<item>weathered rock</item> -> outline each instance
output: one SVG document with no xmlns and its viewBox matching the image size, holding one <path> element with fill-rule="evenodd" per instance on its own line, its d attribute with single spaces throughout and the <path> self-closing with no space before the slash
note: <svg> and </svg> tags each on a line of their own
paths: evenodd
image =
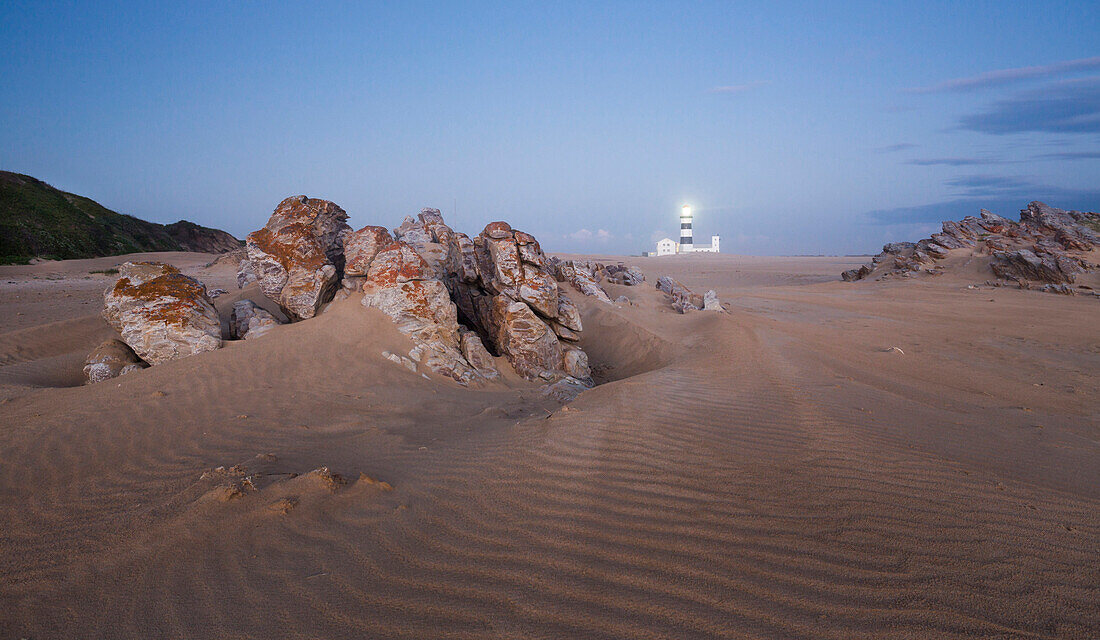
<svg viewBox="0 0 1100 640">
<path fill-rule="evenodd" d="M 563 349 L 563 370 L 570 376 L 577 379 L 582 380 L 590 378 L 591 374 L 587 354 L 577 346 L 569 345 Z"/>
<path fill-rule="evenodd" d="M 88 383 L 102 382 L 149 366 L 125 343 L 116 339 L 111 339 L 102 343 L 93 350 L 86 359 L 83 370 Z"/>
<path fill-rule="evenodd" d="M 387 351 L 383 351 L 382 355 L 393 362 L 403 366 L 414 373 L 418 371 L 418 366 L 413 360 L 407 357 Z"/>
<path fill-rule="evenodd" d="M 661 276 L 656 283 L 656 288 L 671 296 L 673 307 L 682 313 L 687 310 L 698 310 L 703 308 L 704 301 L 703 296 L 694 293 L 681 282 L 668 276 Z"/>
<path fill-rule="evenodd" d="M 237 284 L 239 289 L 242 289 L 253 283 L 257 282 L 259 278 L 253 269 L 251 259 L 245 258 L 238 262 L 237 277 Z"/>
<path fill-rule="evenodd" d="M 872 267 L 866 264 L 856 268 L 850 269 L 843 272 L 841 276 L 844 281 L 854 281 L 862 279 L 868 276 L 872 271 Z"/>
<path fill-rule="evenodd" d="M 493 380 L 500 377 L 500 372 L 497 368 L 492 356 L 475 331 L 463 330 L 460 335 L 462 351 L 462 357 L 486 379 Z"/>
<path fill-rule="evenodd" d="M 412 247 L 400 240 L 376 253 L 363 287 L 363 305 L 379 309 L 390 316 L 399 330 L 411 338 L 415 345 L 409 354 L 412 359 L 424 364 L 434 371 L 449 376 L 463 384 L 480 381 L 483 377 L 465 359 L 460 351 L 459 328 L 456 309 L 443 282 L 437 279 L 431 268 Z"/>
<path fill-rule="evenodd" d="M 638 268 L 633 266 L 627 267 L 621 264 L 605 266 L 604 272 L 607 274 L 607 280 L 612 283 L 628 286 L 636 286 L 645 281 L 645 275 Z"/>
<path fill-rule="evenodd" d="M 556 260 L 552 263 L 555 276 L 558 280 L 568 282 L 578 291 L 583 294 L 597 299 L 608 304 L 612 304 L 609 295 L 600 287 L 592 270 L 582 263 L 570 260 L 561 261 Z"/>
<path fill-rule="evenodd" d="M 975 255 L 990 254 L 990 268 L 1000 277 L 1023 283 L 1032 280 L 1055 284 L 1072 282 L 1076 274 L 1092 267 L 1080 256 L 1074 256 L 1071 252 L 1087 252 L 1100 245 L 1100 215 L 1057 209 L 1039 202 L 1032 202 L 1021 213 L 1019 222 L 1014 222 L 983 209 L 979 217 L 967 216 L 958 221 L 944 221 L 941 232 L 915 243 L 889 243 L 883 247 L 883 252 L 873 258 L 871 265 L 846 271 L 841 276 L 846 280 L 863 279 L 877 269 L 887 268 L 882 277 L 897 276 L 908 277 L 922 271 L 935 275 L 942 273 L 944 268 L 934 262 L 948 257 L 951 249 L 973 248 Z"/>
<path fill-rule="evenodd" d="M 896 255 L 906 253 L 911 253 L 916 248 L 916 244 L 911 242 L 892 242 L 883 246 L 882 252 Z"/>
<path fill-rule="evenodd" d="M 946 258 L 949 254 L 949 250 L 938 243 L 930 242 L 926 248 L 927 253 L 935 259 L 939 259 Z"/>
<path fill-rule="evenodd" d="M 377 226 L 366 226 L 356 231 L 350 231 L 344 235 L 343 240 L 345 262 L 344 277 L 355 276 L 364 277 L 368 274 L 371 262 L 381 249 L 392 244 L 394 240 L 390 233 L 385 227 Z"/>
<path fill-rule="evenodd" d="M 394 237 L 411 246 L 428 264 L 440 281 L 447 278 L 452 230 L 443 223 L 443 219 L 438 209 L 424 208 L 415 219 L 410 216 L 406 218 L 402 225 L 394 230 Z"/>
<path fill-rule="evenodd" d="M 717 293 L 713 290 L 708 290 L 703 297 L 703 311 L 718 311 L 720 312 L 724 310 L 719 300 Z"/>
<path fill-rule="evenodd" d="M 258 306 L 251 300 L 241 300 L 234 303 L 231 314 L 230 327 L 231 335 L 237 339 L 252 339 L 260 336 L 279 324 L 278 320 L 268 311 Z"/>
<path fill-rule="evenodd" d="M 1065 284 L 1046 284 L 1039 289 L 1044 292 L 1073 296 L 1075 294 L 1074 290 L 1069 287 Z"/>
<path fill-rule="evenodd" d="M 505 222 L 491 222 L 472 240 L 445 227 L 440 217 L 433 228 L 433 238 L 443 240 L 448 249 L 446 262 L 447 284 L 463 319 L 476 329 L 490 352 L 505 356 L 523 377 L 551 379 L 565 375 L 561 341 L 576 341 L 581 328 L 580 313 L 549 273 L 550 265 L 537 240 L 529 234 L 513 229 Z"/>
<path fill-rule="evenodd" d="M 579 380 L 575 378 L 565 377 L 547 386 L 543 392 L 546 395 L 554 398 L 560 402 L 565 403 L 573 401 L 582 393 L 593 386 L 586 381 Z"/>
<path fill-rule="evenodd" d="M 1084 270 L 1082 261 L 1068 256 L 1045 253 L 1037 254 L 1027 249 L 994 253 L 990 263 L 991 270 L 999 277 L 1015 281 L 1026 280 L 1056 284 L 1074 282 L 1076 275 Z"/>
<path fill-rule="evenodd" d="M 203 283 L 181 273 L 171 265 L 147 262 L 127 262 L 119 267 L 120 276 L 117 282 L 105 292 L 104 317 L 121 335 L 124 342 L 143 360 L 153 365 L 173 359 L 220 348 L 222 342 L 220 320 Z"/>
<path fill-rule="evenodd" d="M 275 210 L 265 227 L 249 235 L 246 244 L 252 270 L 257 274 L 263 293 L 276 302 L 292 320 L 311 318 L 332 296 L 344 265 L 343 236 L 351 229 L 346 223 L 347 215 L 341 208 L 329 201 L 297 196 L 285 199 Z"/>
<path fill-rule="evenodd" d="M 489 337 L 493 346 L 506 357 L 519 374 L 530 379 L 538 378 L 553 379 L 556 373 L 563 370 L 563 354 L 561 344 L 552 329 L 536 315 L 528 305 L 502 294 L 492 297 L 490 310 L 489 325 L 493 332 Z"/>
</svg>

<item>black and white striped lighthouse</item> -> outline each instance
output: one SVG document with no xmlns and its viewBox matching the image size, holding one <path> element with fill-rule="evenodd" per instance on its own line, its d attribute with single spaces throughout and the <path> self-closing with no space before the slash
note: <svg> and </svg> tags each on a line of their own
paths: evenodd
<svg viewBox="0 0 1100 640">
<path fill-rule="evenodd" d="M 681 231 L 680 232 L 680 253 L 693 252 L 692 212 L 690 205 L 685 204 L 682 208 L 680 216 Z"/>
</svg>

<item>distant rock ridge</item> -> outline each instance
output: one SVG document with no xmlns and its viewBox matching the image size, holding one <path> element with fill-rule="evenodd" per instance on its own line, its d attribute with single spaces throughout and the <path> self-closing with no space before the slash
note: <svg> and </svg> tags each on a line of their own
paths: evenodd
<svg viewBox="0 0 1100 640">
<path fill-rule="evenodd" d="M 942 261 L 958 250 L 966 249 L 979 256 L 988 256 L 988 266 L 995 277 L 1028 289 L 1033 282 L 1042 285 L 1045 290 L 1063 293 L 1072 292 L 1065 285 L 1074 283 L 1078 275 L 1098 268 L 1087 259 L 1090 252 L 1100 247 L 1100 214 L 1058 209 L 1034 200 L 1021 210 L 1019 222 L 1012 221 L 983 209 L 978 217 L 968 216 L 959 221 L 944 221 L 941 231 L 917 242 L 895 242 L 886 244 L 870 263 L 841 273 L 843 281 L 854 281 L 874 277 L 878 279 L 942 274 L 946 268 Z"/>
<path fill-rule="evenodd" d="M 36 257 L 63 260 L 117 255 L 140 252 L 171 251 L 188 251 L 218 253 L 240 248 L 240 242 L 228 233 L 184 221 L 162 225 L 115 212 L 88 198 L 59 190 L 38 179 L 22 174 L 0 171 L 0 264 L 25 262 Z"/>
</svg>

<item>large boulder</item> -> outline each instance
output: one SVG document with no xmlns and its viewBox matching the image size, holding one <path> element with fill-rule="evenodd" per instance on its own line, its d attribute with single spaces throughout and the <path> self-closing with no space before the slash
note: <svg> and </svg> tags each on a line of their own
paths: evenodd
<svg viewBox="0 0 1100 640">
<path fill-rule="evenodd" d="M 490 352 L 504 356 L 524 378 L 554 380 L 564 376 L 576 378 L 590 385 L 590 373 L 579 358 L 566 362 L 564 342 L 576 341 L 582 328 L 579 313 L 551 274 L 551 265 L 534 236 L 512 228 L 506 221 L 491 222 L 472 240 L 463 234 L 433 228 L 433 236 L 447 246 L 446 281 L 463 320 L 475 328 Z"/>
<path fill-rule="evenodd" d="M 246 242 L 251 269 L 258 278 L 263 294 L 279 304 L 289 318 L 297 320 L 313 317 L 324 303 L 331 299 L 344 266 L 343 236 L 351 229 L 346 223 L 347 215 L 340 207 L 329 201 L 296 196 L 285 200 L 278 205 L 265 227 L 249 235 Z"/>
<path fill-rule="evenodd" d="M 117 339 L 110 339 L 102 343 L 93 350 L 86 359 L 83 370 L 88 383 L 101 382 L 128 373 L 148 367 L 127 344 Z"/>
<path fill-rule="evenodd" d="M 104 317 L 121 335 L 124 342 L 143 360 L 154 365 L 170 360 L 220 348 L 222 343 L 220 319 L 203 283 L 181 273 L 174 266 L 153 262 L 127 262 L 119 267 L 120 277 L 105 293 Z"/>
<path fill-rule="evenodd" d="M 463 385 L 481 381 L 485 378 L 462 355 L 456 307 L 452 302 L 447 288 L 427 263 L 410 245 L 398 240 L 377 253 L 371 263 L 367 278 L 363 285 L 363 305 L 378 309 L 390 316 L 397 328 L 415 343 L 409 356 L 437 372 L 451 377 Z"/>
</svg>

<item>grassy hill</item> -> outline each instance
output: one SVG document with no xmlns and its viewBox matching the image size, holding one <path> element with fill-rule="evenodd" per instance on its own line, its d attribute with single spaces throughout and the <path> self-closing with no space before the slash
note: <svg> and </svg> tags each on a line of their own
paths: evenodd
<svg viewBox="0 0 1100 640">
<path fill-rule="evenodd" d="M 54 259 L 86 258 L 149 251 L 207 250 L 240 244 L 232 236 L 222 231 L 199 226 L 183 221 L 166 226 L 111 211 L 91 199 L 59 190 L 33 177 L 0 170 L 0 264 L 23 263 L 35 257 Z"/>
</svg>

